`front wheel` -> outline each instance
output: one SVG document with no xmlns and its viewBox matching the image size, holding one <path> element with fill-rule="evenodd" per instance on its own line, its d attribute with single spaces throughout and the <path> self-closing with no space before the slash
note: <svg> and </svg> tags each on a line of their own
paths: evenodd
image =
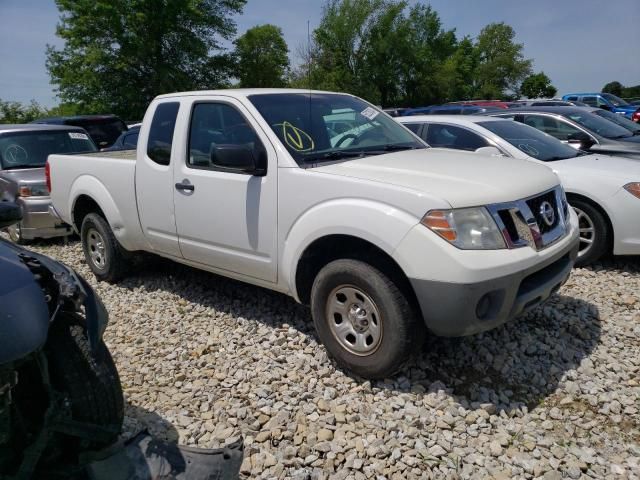
<svg viewBox="0 0 640 480">
<path fill-rule="evenodd" d="M 344 368 L 364 378 L 385 378 L 397 372 L 422 341 L 425 329 L 423 322 L 416 315 L 408 300 L 396 284 L 381 271 L 362 261 L 341 258 L 328 264 L 318 273 L 312 288 L 311 299 L 312 316 L 318 336 L 332 357 Z"/>
<path fill-rule="evenodd" d="M 607 220 L 601 212 L 590 203 L 580 200 L 570 200 L 570 205 L 575 211 L 578 217 L 579 229 L 579 237 L 580 241 L 578 255 L 576 262 L 576 266 L 581 267 L 588 265 L 598 260 L 609 248 L 611 232 Z"/>
</svg>

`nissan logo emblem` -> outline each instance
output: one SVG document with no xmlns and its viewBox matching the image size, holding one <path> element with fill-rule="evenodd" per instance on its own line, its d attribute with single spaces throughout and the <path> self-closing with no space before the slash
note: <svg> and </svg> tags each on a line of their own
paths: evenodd
<svg viewBox="0 0 640 480">
<path fill-rule="evenodd" d="M 553 206 L 547 201 L 543 201 L 540 206 L 539 212 L 546 225 L 550 227 L 554 224 L 555 220 L 555 212 Z"/>
</svg>

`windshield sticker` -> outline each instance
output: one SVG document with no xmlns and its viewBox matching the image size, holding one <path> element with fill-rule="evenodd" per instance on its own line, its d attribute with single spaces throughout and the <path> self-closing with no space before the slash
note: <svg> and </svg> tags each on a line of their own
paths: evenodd
<svg viewBox="0 0 640 480">
<path fill-rule="evenodd" d="M 314 140 L 309 134 L 288 122 L 287 120 L 282 123 L 282 132 L 285 143 L 292 149 L 298 152 L 305 152 L 314 150 L 315 146 Z"/>
<path fill-rule="evenodd" d="M 370 120 L 373 120 L 379 113 L 377 110 L 371 107 L 367 107 L 366 109 L 359 113 Z"/>
<path fill-rule="evenodd" d="M 86 134 L 78 132 L 69 132 L 69 136 L 71 139 L 88 140 L 88 136 Z"/>
</svg>

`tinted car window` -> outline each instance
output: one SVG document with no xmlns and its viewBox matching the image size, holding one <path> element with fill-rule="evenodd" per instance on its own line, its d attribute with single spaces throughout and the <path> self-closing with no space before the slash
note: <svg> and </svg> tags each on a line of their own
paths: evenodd
<svg viewBox="0 0 640 480">
<path fill-rule="evenodd" d="M 637 123 L 630 120 L 624 116 L 619 114 L 613 113 L 610 111 L 600 109 L 592 112 L 594 114 L 606 119 L 636 134 L 636 135 L 640 134 L 640 124 Z"/>
<path fill-rule="evenodd" d="M 553 117 L 542 115 L 525 114 L 522 122 L 552 136 L 560 140 L 568 140 L 570 134 L 574 134 L 581 131 L 579 129 L 562 120 Z"/>
<path fill-rule="evenodd" d="M 569 101 L 577 101 L 578 99 L 578 97 L 576 96 L 571 96 L 566 99 Z"/>
<path fill-rule="evenodd" d="M 464 128 L 451 125 L 441 124 L 429 124 L 426 136 L 426 140 L 429 145 L 433 147 L 458 149 L 461 150 L 474 151 L 479 148 L 489 146 L 488 142 L 479 135 Z"/>
<path fill-rule="evenodd" d="M 52 154 L 67 154 L 72 153 L 95 152 L 97 148 L 86 133 L 75 131 L 42 131 L 38 132 L 18 132 L 0 135 L 0 165 L 3 170 L 25 168 L 31 168 L 44 167 L 48 156 Z"/>
<path fill-rule="evenodd" d="M 135 132 L 125 135 L 123 142 L 123 146 L 126 148 L 131 148 L 135 149 L 137 145 L 139 134 L 139 132 Z"/>
<path fill-rule="evenodd" d="M 153 117 L 149 133 L 147 148 L 147 154 L 150 159 L 161 165 L 169 165 L 170 161 L 172 144 L 176 120 L 179 107 L 179 102 L 169 102 L 167 103 L 160 103 L 157 107 Z"/>
<path fill-rule="evenodd" d="M 629 103 L 622 99 L 612 94 L 607 93 L 603 93 L 602 96 L 603 97 L 612 104 L 617 107 L 623 106 L 627 106 L 630 104 Z"/>
<path fill-rule="evenodd" d="M 414 124 L 402 124 L 406 127 L 413 132 L 413 133 L 418 134 L 419 130 L 420 130 L 421 124 L 417 123 L 412 123 Z"/>
<path fill-rule="evenodd" d="M 606 138 L 613 139 L 630 137 L 632 134 L 624 128 L 610 121 L 589 112 L 581 112 L 567 114 L 566 117 L 570 119 L 591 131 Z"/>
<path fill-rule="evenodd" d="M 125 123 L 121 120 L 117 118 L 98 119 L 93 118 L 89 119 L 75 119 L 64 122 L 69 125 L 79 126 L 85 129 L 89 134 L 99 148 L 105 148 L 110 146 L 117 140 L 121 133 L 127 130 Z"/>
<path fill-rule="evenodd" d="M 539 130 L 517 122 L 511 121 L 488 121 L 477 123 L 502 138 L 526 154 L 541 161 L 552 161 L 575 157 L 581 153 L 575 149 L 544 133 Z"/>
<path fill-rule="evenodd" d="M 586 96 L 582 98 L 582 102 L 590 106 L 597 107 L 598 105 L 597 97 L 593 96 Z"/>
<path fill-rule="evenodd" d="M 245 146 L 251 150 L 264 148 L 253 129 L 243 116 L 232 106 L 224 103 L 200 103 L 193 106 L 190 127 L 188 165 L 195 167 L 216 169 L 212 162 L 212 156 L 217 146 Z M 234 170 L 235 166 L 229 165 L 224 171 Z M 258 155 L 256 150 L 254 158 Z"/>
</svg>

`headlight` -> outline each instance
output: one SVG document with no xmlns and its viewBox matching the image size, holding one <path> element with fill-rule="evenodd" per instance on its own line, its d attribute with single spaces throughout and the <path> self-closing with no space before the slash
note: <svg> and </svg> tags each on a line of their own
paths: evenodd
<svg viewBox="0 0 640 480">
<path fill-rule="evenodd" d="M 634 182 L 626 185 L 623 188 L 630 193 L 635 196 L 635 197 L 640 198 L 640 182 Z"/>
<path fill-rule="evenodd" d="M 458 248 L 467 250 L 490 250 L 507 248 L 504 239 L 493 218 L 485 208 L 481 207 L 446 210 L 433 210 L 427 213 L 421 221 L 422 224 Z"/>
<path fill-rule="evenodd" d="M 49 196 L 49 192 L 45 184 L 35 184 L 31 185 L 25 186 L 20 186 L 18 191 L 18 195 L 22 197 L 41 196 Z"/>
</svg>

